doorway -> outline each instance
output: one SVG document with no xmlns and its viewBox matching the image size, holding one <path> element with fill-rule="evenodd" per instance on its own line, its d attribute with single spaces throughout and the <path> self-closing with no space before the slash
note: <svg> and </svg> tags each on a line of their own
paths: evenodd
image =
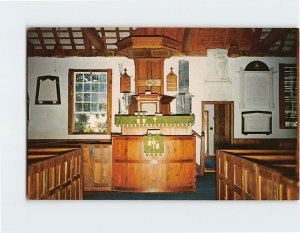
<svg viewBox="0 0 300 233">
<path fill-rule="evenodd" d="M 205 156 L 215 156 L 217 150 L 228 145 L 232 144 L 233 140 L 233 113 L 234 115 L 233 108 L 233 101 L 202 101 L 202 130 L 205 134 Z"/>
<path fill-rule="evenodd" d="M 218 149 L 225 148 L 233 143 L 233 133 L 234 105 L 233 101 L 202 101 L 202 130 L 205 134 L 205 156 L 215 156 Z"/>
</svg>

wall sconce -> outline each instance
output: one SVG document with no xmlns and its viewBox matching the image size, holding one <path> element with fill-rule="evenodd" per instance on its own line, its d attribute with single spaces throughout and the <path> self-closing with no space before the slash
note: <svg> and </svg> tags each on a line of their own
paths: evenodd
<svg viewBox="0 0 300 233">
<path fill-rule="evenodd" d="M 240 53 L 239 48 L 237 44 L 232 44 L 229 49 L 228 52 L 228 57 L 234 58 L 239 57 L 240 57 Z"/>
<path fill-rule="evenodd" d="M 130 93 L 131 91 L 131 79 L 129 75 L 127 74 L 127 70 L 125 67 L 124 72 L 124 73 L 123 75 L 121 71 L 120 74 L 120 93 Z"/>
</svg>

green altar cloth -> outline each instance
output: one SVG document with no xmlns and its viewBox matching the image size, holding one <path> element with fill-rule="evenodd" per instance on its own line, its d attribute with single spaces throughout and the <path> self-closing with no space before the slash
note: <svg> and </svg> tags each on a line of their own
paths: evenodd
<svg viewBox="0 0 300 233">
<path fill-rule="evenodd" d="M 147 156 L 149 155 L 154 156 L 158 156 L 156 155 L 162 156 L 164 152 L 164 136 L 160 134 L 146 134 L 148 135 L 144 135 L 144 152 L 146 155 Z"/>
<path fill-rule="evenodd" d="M 195 116 L 193 115 L 165 115 L 161 116 L 149 115 L 115 115 L 115 123 L 117 126 L 128 127 L 132 127 L 141 126 L 145 127 L 150 126 L 193 126 L 195 122 Z"/>
</svg>

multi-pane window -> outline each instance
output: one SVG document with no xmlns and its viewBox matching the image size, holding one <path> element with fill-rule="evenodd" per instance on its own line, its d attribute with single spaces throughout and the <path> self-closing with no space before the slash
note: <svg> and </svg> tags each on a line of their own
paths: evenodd
<svg viewBox="0 0 300 233">
<path fill-rule="evenodd" d="M 111 107 L 110 105 L 111 101 L 111 71 L 105 70 L 70 70 L 69 78 L 70 87 L 69 85 L 71 96 L 69 96 L 73 103 L 69 103 L 69 107 L 71 111 L 69 109 L 69 133 L 75 133 L 86 134 L 84 133 L 106 134 L 110 133 L 110 121 L 111 113 L 110 115 Z"/>
<path fill-rule="evenodd" d="M 280 76 L 279 87 L 280 95 L 279 93 L 280 101 L 280 128 L 296 128 L 297 126 L 297 90 L 296 65 L 294 64 L 280 64 L 279 66 Z"/>
</svg>

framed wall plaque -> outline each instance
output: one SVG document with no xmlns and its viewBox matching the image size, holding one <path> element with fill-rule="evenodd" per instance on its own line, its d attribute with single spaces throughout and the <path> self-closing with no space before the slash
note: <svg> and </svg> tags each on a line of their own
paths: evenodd
<svg viewBox="0 0 300 233">
<path fill-rule="evenodd" d="M 246 112 L 242 112 L 242 134 L 246 135 L 249 134 L 264 134 L 268 135 L 272 133 L 272 112 L 266 111 L 244 111 Z"/>
<path fill-rule="evenodd" d="M 38 77 L 37 82 L 36 91 L 35 104 L 39 105 L 40 104 L 48 105 L 53 104 L 61 104 L 59 77 L 57 76 L 52 76 L 48 75 L 46 76 L 42 76 Z"/>
</svg>

